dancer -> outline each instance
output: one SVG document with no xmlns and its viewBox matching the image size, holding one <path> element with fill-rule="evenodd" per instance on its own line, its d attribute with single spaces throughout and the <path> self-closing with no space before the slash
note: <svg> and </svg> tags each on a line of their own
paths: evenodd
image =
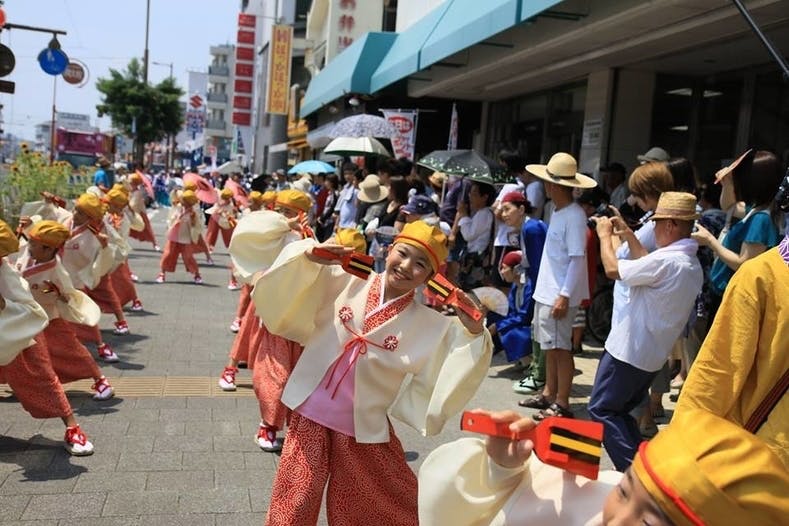
<svg viewBox="0 0 789 526">
<path fill-rule="evenodd" d="M 229 247 L 233 230 L 237 222 L 236 215 L 236 208 L 233 199 L 233 192 L 228 187 L 221 191 L 219 201 L 210 208 L 206 210 L 206 214 L 210 215 L 205 237 L 210 252 L 213 253 L 220 231 L 225 247 Z"/>
<path fill-rule="evenodd" d="M 383 274 L 373 274 L 365 282 L 313 254 L 314 240 L 297 241 L 284 248 L 271 268 L 255 281 L 252 297 L 261 320 L 271 333 L 304 345 L 304 353 L 292 372 L 281 401 L 293 410 L 266 520 L 266 525 L 316 525 L 327 480 L 327 518 L 332 524 L 382 524 L 417 525 L 417 482 L 388 418 L 388 412 L 428 436 L 440 432 L 445 421 L 465 406 L 487 373 L 492 349 L 490 336 L 481 323 L 459 312 L 457 317 L 446 317 L 414 301 L 415 288 L 430 279 L 447 256 L 447 238 L 440 230 L 419 221 L 406 225 L 391 247 Z M 352 249 L 332 244 L 317 245 L 340 256 Z M 471 302 L 461 291 L 459 301 Z"/>
<path fill-rule="evenodd" d="M 93 454 L 94 447 L 78 424 L 60 383 L 53 369 L 45 346 L 42 342 L 40 334 L 48 322 L 47 312 L 33 299 L 26 281 L 11 267 L 6 258 L 19 250 L 18 240 L 8 225 L 0 219 L 0 383 L 7 383 L 22 406 L 33 418 L 49 418 L 60 417 L 65 424 L 64 447 L 71 455 L 82 456 Z"/>
<path fill-rule="evenodd" d="M 178 203 L 172 207 L 166 245 L 160 263 L 160 272 L 156 279 L 156 283 L 164 283 L 166 278 L 166 272 L 174 272 L 179 254 L 182 259 L 186 270 L 194 275 L 193 282 L 201 285 L 203 281 L 193 254 L 194 245 L 201 236 L 202 232 L 202 221 L 199 220 L 197 207 L 198 199 L 192 190 L 185 190 L 181 196 Z"/>
<path fill-rule="evenodd" d="M 128 213 L 129 196 L 118 188 L 113 188 L 107 193 L 105 200 L 108 205 L 108 209 L 105 219 L 119 235 L 121 248 L 118 252 L 123 261 L 110 273 L 111 282 L 122 307 L 131 302 L 131 311 L 139 312 L 143 310 L 143 306 L 137 292 L 128 262 L 128 257 L 131 247 L 128 242 L 131 229 L 131 224 Z"/>
<path fill-rule="evenodd" d="M 79 340 L 73 327 L 69 322 L 91 326 L 99 324 L 101 312 L 98 306 L 84 293 L 75 289 L 57 254 L 69 238 L 70 232 L 66 227 L 54 221 L 42 220 L 32 225 L 28 233 L 28 242 L 14 265 L 29 284 L 33 297 L 48 315 L 49 323 L 42 334 L 53 368 L 61 384 L 89 378 L 95 380 L 92 389 L 97 393 L 92 397 L 97 400 L 106 400 L 114 396 L 113 388 L 97 366 L 91 354 Z"/>
<path fill-rule="evenodd" d="M 129 205 L 132 211 L 140 215 L 144 223 L 144 228 L 141 230 L 132 230 L 129 235 L 133 238 L 143 242 L 147 241 L 152 243 L 154 250 L 159 251 L 161 250 L 156 240 L 150 220 L 147 214 L 145 203 L 145 187 L 142 179 L 144 175 L 137 171 L 129 176 L 129 181 L 131 192 L 129 198 Z"/>
</svg>

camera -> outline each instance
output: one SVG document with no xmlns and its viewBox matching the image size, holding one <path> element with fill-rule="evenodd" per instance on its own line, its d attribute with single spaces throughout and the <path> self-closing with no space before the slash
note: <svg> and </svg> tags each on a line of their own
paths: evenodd
<svg viewBox="0 0 789 526">
<path fill-rule="evenodd" d="M 609 203 L 603 202 L 596 208 L 594 212 L 590 218 L 587 222 L 587 227 L 594 229 L 596 228 L 596 223 L 591 218 L 608 217 L 614 217 L 615 213 L 609 208 Z"/>
</svg>

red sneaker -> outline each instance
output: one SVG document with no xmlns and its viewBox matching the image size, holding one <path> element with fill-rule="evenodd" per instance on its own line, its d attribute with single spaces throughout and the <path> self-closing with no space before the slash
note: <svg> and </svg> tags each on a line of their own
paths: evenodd
<svg viewBox="0 0 789 526">
<path fill-rule="evenodd" d="M 102 343 L 97 349 L 98 354 L 101 359 L 106 362 L 110 363 L 119 361 L 118 357 L 107 343 Z"/>
<path fill-rule="evenodd" d="M 78 425 L 66 428 L 64 439 L 64 447 L 71 455 L 78 456 L 85 456 L 93 454 L 94 448 L 92 443 L 87 438 Z"/>
<path fill-rule="evenodd" d="M 223 391 L 236 391 L 235 376 L 239 369 L 232 367 L 225 367 L 221 376 L 218 382 L 218 384 Z"/>
<path fill-rule="evenodd" d="M 128 322 L 125 320 L 121 321 L 116 321 L 114 325 L 115 325 L 115 328 L 113 332 L 117 335 L 124 335 L 129 333 Z"/>
<path fill-rule="evenodd" d="M 277 432 L 276 428 L 268 427 L 262 424 L 261 423 L 255 441 L 262 450 L 268 452 L 274 452 L 282 450 L 283 443 L 282 439 L 277 438 Z"/>
</svg>

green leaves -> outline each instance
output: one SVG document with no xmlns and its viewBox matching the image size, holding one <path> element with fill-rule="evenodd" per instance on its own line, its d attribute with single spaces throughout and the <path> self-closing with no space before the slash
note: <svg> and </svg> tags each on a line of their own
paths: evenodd
<svg viewBox="0 0 789 526">
<path fill-rule="evenodd" d="M 158 141 L 171 134 L 177 134 L 181 129 L 184 117 L 182 106 L 178 100 L 184 95 L 184 91 L 176 85 L 174 79 L 168 78 L 155 85 L 146 84 L 143 80 L 142 67 L 138 59 L 131 59 L 125 71 L 120 72 L 111 68 L 109 78 L 99 78 L 95 84 L 102 97 L 101 103 L 97 105 L 99 116 L 110 115 L 113 125 L 121 129 L 128 135 L 132 136 L 132 124 L 136 117 L 136 134 L 138 141 L 145 143 Z"/>
</svg>

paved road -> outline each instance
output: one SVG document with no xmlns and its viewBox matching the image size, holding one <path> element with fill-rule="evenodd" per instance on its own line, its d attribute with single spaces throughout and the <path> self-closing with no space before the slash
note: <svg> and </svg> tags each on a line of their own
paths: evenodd
<svg viewBox="0 0 789 526">
<path fill-rule="evenodd" d="M 239 293 L 226 290 L 229 259 L 224 248 L 215 255 L 216 266 L 205 266 L 199 255 L 205 284 L 196 286 L 182 269 L 168 276 L 167 284 L 154 284 L 160 255 L 149 246 L 135 242 L 131 266 L 141 279 L 137 289 L 146 309 L 143 313 L 128 313 L 131 334 L 120 338 L 104 331 L 122 361 L 100 368 L 116 384 L 117 396 L 108 402 L 93 402 L 83 381 L 66 386 L 79 421 L 97 448 L 91 457 L 70 457 L 61 447 L 63 428 L 59 420 L 35 420 L 23 411 L 5 386 L 0 386 L 0 525 L 179 525 L 260 525 L 263 520 L 279 456 L 262 452 L 252 440 L 258 423 L 257 403 L 251 393 L 249 371 L 241 371 L 238 382 L 247 385 L 234 394 L 223 393 L 214 387 L 234 337 L 229 330 Z M 500 354 L 470 407 L 514 408 L 519 397 L 509 388 L 516 375 L 509 374 Z M 437 437 L 425 438 L 395 421 L 395 426 L 414 470 L 435 446 L 461 436 L 455 420 Z M 577 360 L 573 403 L 581 415 L 591 387 L 598 354 L 590 352 Z M 153 225 L 163 245 L 164 210 L 154 212 Z M 112 318 L 105 315 L 101 325 L 111 329 Z"/>
</svg>

